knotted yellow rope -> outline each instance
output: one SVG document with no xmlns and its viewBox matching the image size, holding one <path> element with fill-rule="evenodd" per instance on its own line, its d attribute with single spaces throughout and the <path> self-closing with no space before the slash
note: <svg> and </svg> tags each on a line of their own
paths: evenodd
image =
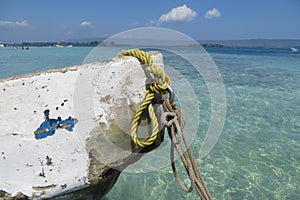
<svg viewBox="0 0 300 200">
<path fill-rule="evenodd" d="M 182 131 L 184 124 L 183 116 L 180 110 L 166 98 L 163 104 L 165 112 L 162 116 L 163 123 L 168 130 L 171 140 L 171 160 L 173 172 L 178 183 L 185 192 L 190 192 L 194 187 L 202 200 L 210 200 L 211 197 L 206 186 L 199 169 L 196 164 L 195 159 L 189 147 L 186 139 Z M 121 56 L 132 56 L 138 59 L 143 64 L 147 67 L 144 69 L 153 75 L 154 82 L 147 87 L 145 97 L 137 111 L 133 120 L 131 128 L 131 137 L 133 142 L 140 147 L 146 147 L 152 144 L 157 137 L 158 131 L 158 121 L 153 109 L 152 102 L 156 94 L 161 94 L 161 95 L 169 93 L 168 85 L 171 85 L 171 81 L 168 75 L 160 68 L 155 65 L 150 55 L 143 51 L 136 49 L 131 50 L 125 50 L 120 53 Z M 137 127 L 141 117 L 142 112 L 147 109 L 153 125 L 152 129 L 152 133 L 150 137 L 144 141 L 140 141 L 137 135 Z M 191 184 L 189 188 L 185 187 L 177 172 L 174 160 L 174 150 L 176 149 L 189 176 L 191 181 Z M 181 139 L 182 139 L 188 153 L 185 152 L 180 143 Z"/>
<path fill-rule="evenodd" d="M 153 83 L 148 85 L 146 89 L 145 98 L 136 112 L 131 127 L 131 137 L 133 142 L 137 145 L 141 147 L 145 147 L 150 145 L 154 142 L 157 137 L 158 131 L 158 121 L 156 116 L 152 105 L 152 101 L 156 94 L 166 94 L 169 92 L 168 85 L 171 85 L 171 81 L 168 75 L 160 68 L 155 65 L 153 60 L 150 55 L 146 52 L 138 49 L 133 49 L 131 50 L 123 50 L 120 54 L 120 56 L 132 56 L 138 59 L 140 63 L 147 67 L 144 69 L 152 75 L 154 80 Z M 143 141 L 139 140 L 137 136 L 137 127 L 143 111 L 148 109 L 149 116 L 153 125 L 152 130 L 150 137 Z"/>
</svg>

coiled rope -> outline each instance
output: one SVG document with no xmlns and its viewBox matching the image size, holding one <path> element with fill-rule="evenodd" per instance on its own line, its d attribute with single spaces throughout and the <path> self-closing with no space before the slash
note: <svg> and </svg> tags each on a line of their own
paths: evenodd
<svg viewBox="0 0 300 200">
<path fill-rule="evenodd" d="M 211 200 L 210 194 L 206 186 L 203 178 L 197 165 L 194 157 L 191 150 L 188 145 L 187 139 L 183 133 L 184 120 L 180 109 L 176 108 L 176 105 L 169 102 L 169 99 L 167 99 L 163 102 L 163 106 L 166 111 L 162 115 L 161 117 L 164 125 L 167 127 L 169 135 L 171 139 L 171 147 L 170 154 L 171 162 L 173 173 L 180 187 L 186 192 L 191 192 L 195 188 L 198 194 L 202 200 Z M 185 168 L 191 182 L 189 189 L 184 185 L 177 172 L 175 163 L 174 158 L 175 148 L 180 157 L 182 162 Z M 181 141 L 183 141 L 183 145 L 186 149 L 186 153 L 181 145 Z"/>
<path fill-rule="evenodd" d="M 165 127 L 167 127 L 169 135 L 171 139 L 171 149 L 170 154 L 172 169 L 175 177 L 180 187 L 186 192 L 191 192 L 194 187 L 202 200 L 211 200 L 210 194 L 201 175 L 200 171 L 197 165 L 194 157 L 188 145 L 187 140 L 183 134 L 184 120 L 180 109 L 176 108 L 176 105 L 169 101 L 169 99 L 164 99 L 163 106 L 164 111 L 161 116 L 161 121 Z M 155 65 L 151 57 L 148 53 L 137 49 L 131 50 L 123 50 L 120 54 L 120 56 L 132 56 L 138 59 L 145 66 L 145 70 L 152 74 L 154 80 L 153 83 L 147 86 L 145 97 L 134 117 L 131 128 L 131 140 L 137 145 L 141 147 L 146 147 L 152 144 L 157 137 L 158 131 L 158 121 L 153 108 L 152 101 L 157 93 L 163 95 L 171 92 L 169 86 L 171 85 L 171 81 L 168 75 L 160 68 Z M 137 127 L 144 109 L 147 109 L 152 123 L 153 124 L 151 136 L 144 141 L 140 141 L 137 135 Z M 190 187 L 188 189 L 179 177 L 176 168 L 174 160 L 174 156 L 175 148 L 178 153 L 190 179 L 191 183 Z M 186 151 L 181 147 L 181 141 L 183 141 Z M 170 94 L 171 97 L 174 94 Z"/>
<path fill-rule="evenodd" d="M 171 85 L 171 81 L 168 75 L 160 68 L 155 65 L 153 60 L 150 55 L 146 52 L 138 49 L 133 49 L 131 50 L 123 50 L 120 54 L 120 56 L 132 56 L 138 59 L 140 63 L 144 66 L 146 71 L 152 74 L 154 81 L 146 87 L 146 91 L 145 98 L 136 112 L 131 127 L 131 137 L 133 142 L 137 145 L 141 147 L 146 147 L 150 145 L 154 142 L 157 137 L 158 131 L 158 121 L 156 116 L 152 105 L 152 101 L 156 94 L 168 94 L 168 85 Z M 152 124 L 152 132 L 149 138 L 143 141 L 140 140 L 137 136 L 137 127 L 140 120 L 143 112 L 147 108 Z"/>
</svg>

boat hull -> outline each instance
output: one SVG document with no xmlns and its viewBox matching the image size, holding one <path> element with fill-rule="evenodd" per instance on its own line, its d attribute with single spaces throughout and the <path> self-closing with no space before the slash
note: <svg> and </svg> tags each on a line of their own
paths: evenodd
<svg viewBox="0 0 300 200">
<path fill-rule="evenodd" d="M 99 198 L 107 193 L 113 186 L 122 170 L 132 163 L 140 159 L 143 154 L 133 147 L 130 137 L 130 125 L 132 115 L 143 99 L 145 92 L 145 85 L 147 78 L 138 60 L 129 56 L 105 63 L 94 63 L 35 73 L 0 80 L 0 154 L 0 196 L 11 197 L 19 195 L 30 198 L 72 198 L 76 196 L 84 198 L 93 196 Z M 163 63 L 162 55 L 154 51 L 151 56 L 157 64 L 162 67 Z"/>
</svg>

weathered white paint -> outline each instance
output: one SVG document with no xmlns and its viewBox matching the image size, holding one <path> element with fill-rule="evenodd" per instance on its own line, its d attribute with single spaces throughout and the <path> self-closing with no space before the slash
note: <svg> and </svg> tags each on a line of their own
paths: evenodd
<svg viewBox="0 0 300 200">
<path fill-rule="evenodd" d="M 90 136 L 92 130 L 103 124 L 108 125 L 118 117 L 114 114 L 115 109 L 123 105 L 127 106 L 133 102 L 136 104 L 140 103 L 144 95 L 144 87 L 146 78 L 143 69 L 136 59 L 126 56 L 107 63 L 94 63 L 69 67 L 63 69 L 53 70 L 0 80 L 0 189 L 14 196 L 19 192 L 30 197 L 42 198 L 72 191 L 89 186 L 88 171 L 89 159 L 86 143 Z M 34 132 L 45 119 L 43 113 L 45 109 L 50 109 L 50 118 L 56 118 L 60 116 L 65 119 L 71 116 L 79 120 L 73 132 L 62 129 L 56 131 L 54 135 L 40 140 L 34 139 Z M 158 53 L 153 53 L 152 57 L 157 64 L 162 66 L 162 55 Z M 119 123 L 121 128 L 126 125 Z"/>
</svg>

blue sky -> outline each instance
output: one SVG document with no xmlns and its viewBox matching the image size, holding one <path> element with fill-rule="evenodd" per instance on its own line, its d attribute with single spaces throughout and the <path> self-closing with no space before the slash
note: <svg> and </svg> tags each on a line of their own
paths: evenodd
<svg viewBox="0 0 300 200">
<path fill-rule="evenodd" d="M 259 38 L 272 39 L 300 39 L 300 1 L 296 0 L 185 0 L 153 0 L 149 1 L 137 0 L 118 1 L 114 0 L 87 0 L 83 1 L 67 0 L 0 0 L 0 41 L 62 41 L 75 38 L 108 37 L 112 35 L 129 29 L 148 26 L 155 26 L 173 29 L 181 32 L 197 40 L 224 39 L 255 39 Z"/>
</svg>

